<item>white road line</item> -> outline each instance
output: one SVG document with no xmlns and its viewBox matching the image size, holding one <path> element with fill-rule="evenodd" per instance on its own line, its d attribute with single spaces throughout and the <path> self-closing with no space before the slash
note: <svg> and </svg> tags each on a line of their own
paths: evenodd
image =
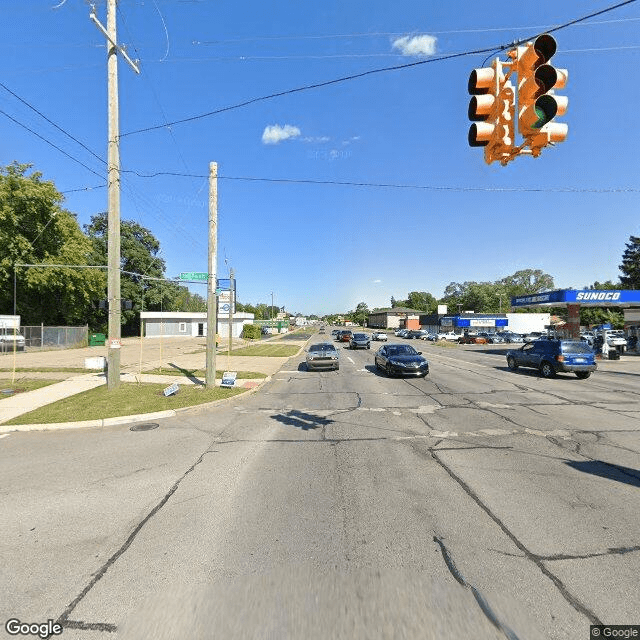
<svg viewBox="0 0 640 640">
<path fill-rule="evenodd" d="M 347 358 L 350 362 L 354 364 L 354 360 L 351 357 L 347 356 Z"/>
<path fill-rule="evenodd" d="M 4 438 L 9 436 L 11 434 L 6 433 L 8 434 L 4 434 L 0 435 L 0 439 Z"/>
</svg>

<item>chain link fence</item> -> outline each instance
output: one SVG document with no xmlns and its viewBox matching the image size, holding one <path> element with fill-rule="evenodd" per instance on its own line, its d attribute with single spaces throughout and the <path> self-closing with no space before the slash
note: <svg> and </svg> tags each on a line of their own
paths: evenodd
<svg viewBox="0 0 640 640">
<path fill-rule="evenodd" d="M 88 346 L 88 326 L 76 327 L 52 327 L 41 325 L 39 326 L 20 326 L 20 332 L 25 340 L 25 346 L 26 350 L 43 350 L 66 349 L 84 347 Z"/>
</svg>

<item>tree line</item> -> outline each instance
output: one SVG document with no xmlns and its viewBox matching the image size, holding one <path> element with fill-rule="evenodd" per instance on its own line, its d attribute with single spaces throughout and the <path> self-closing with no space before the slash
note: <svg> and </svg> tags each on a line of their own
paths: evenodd
<svg viewBox="0 0 640 640">
<path fill-rule="evenodd" d="M 106 212 L 96 214 L 81 229 L 75 214 L 64 208 L 64 197 L 51 181 L 44 180 L 41 173 L 32 170 L 32 165 L 15 162 L 0 169 L 0 315 L 20 315 L 22 325 L 72 326 L 88 324 L 91 331 L 106 332 L 108 323 L 107 298 L 107 256 L 108 222 Z M 123 336 L 140 334 L 140 311 L 168 311 L 205 312 L 207 307 L 206 298 L 167 278 L 165 262 L 160 253 L 160 243 L 150 230 L 132 220 L 121 220 L 121 297 L 124 302 L 121 318 Z M 238 304 L 237 309 L 256 313 L 257 318 L 276 314 L 279 310 L 260 303 L 255 306 Z M 66 265 L 53 267 L 45 265 Z"/>
</svg>

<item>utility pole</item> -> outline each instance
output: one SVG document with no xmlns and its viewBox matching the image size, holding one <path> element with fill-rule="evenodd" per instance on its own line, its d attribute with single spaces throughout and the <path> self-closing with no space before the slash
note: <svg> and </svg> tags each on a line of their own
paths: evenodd
<svg viewBox="0 0 640 640">
<path fill-rule="evenodd" d="M 216 275 L 217 253 L 217 163 L 211 162 L 209 166 L 209 233 L 208 266 L 207 307 L 207 329 L 206 352 L 206 388 L 211 389 L 215 388 L 216 360 L 217 309 L 217 279 Z"/>
<path fill-rule="evenodd" d="M 230 277 L 229 275 L 230 283 L 229 287 L 230 289 L 229 302 L 228 325 L 228 348 L 227 371 L 230 367 L 229 362 L 230 355 L 232 348 L 232 331 L 233 313 L 235 305 L 235 297 L 234 274 L 234 270 L 230 268 Z"/>
<path fill-rule="evenodd" d="M 120 383 L 121 315 L 120 272 L 120 172 L 119 143 L 119 110 L 118 97 L 117 54 L 121 53 L 136 73 L 141 73 L 137 66 L 117 43 L 116 22 L 116 8 L 117 0 L 107 0 L 107 29 L 100 23 L 95 13 L 95 6 L 91 8 L 90 18 L 108 40 L 108 58 L 108 164 L 107 169 L 108 191 L 108 352 L 107 387 L 111 390 L 117 388 Z"/>
<path fill-rule="evenodd" d="M 270 314 L 270 318 L 272 318 L 274 302 L 274 295 L 272 291 L 271 293 L 271 303 Z"/>
</svg>

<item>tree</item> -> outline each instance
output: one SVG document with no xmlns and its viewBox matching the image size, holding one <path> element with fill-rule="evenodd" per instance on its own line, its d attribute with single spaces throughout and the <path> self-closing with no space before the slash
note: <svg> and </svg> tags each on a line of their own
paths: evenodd
<svg viewBox="0 0 640 640">
<path fill-rule="evenodd" d="M 132 308 L 123 310 L 121 317 L 123 335 L 135 335 L 139 333 L 140 311 L 178 311 L 183 288 L 174 282 L 164 280 L 165 270 L 165 261 L 159 257 L 160 243 L 148 229 L 131 220 L 121 220 L 120 230 L 121 236 L 121 299 L 132 301 Z M 90 225 L 85 225 L 84 229 L 93 244 L 94 258 L 99 264 L 106 264 L 107 254 L 108 223 L 106 212 L 91 217 Z M 106 322 L 106 313 L 96 312 L 96 321 Z"/>
<path fill-rule="evenodd" d="M 359 302 L 354 312 L 349 312 L 354 322 L 363 325 L 366 321 L 369 314 L 369 310 L 368 305 L 364 302 Z"/>
<path fill-rule="evenodd" d="M 425 292 L 417 292 L 415 291 L 408 294 L 407 305 L 409 308 L 421 311 L 431 314 L 437 312 L 437 301 L 435 297 L 429 293 Z"/>
<path fill-rule="evenodd" d="M 13 314 L 14 263 L 37 264 L 54 264 L 83 266 L 100 264 L 92 260 L 92 246 L 81 230 L 73 214 L 62 207 L 64 199 L 52 182 L 42 180 L 42 174 L 35 171 L 28 174 L 33 165 L 15 163 L 0 169 L 0 314 Z M 106 283 L 106 273 L 98 268 L 40 267 L 16 267 L 16 311 L 21 317 L 22 324 L 74 325 L 85 324 L 91 311 L 92 301 L 100 295 Z"/>
<path fill-rule="evenodd" d="M 511 297 L 533 294 L 554 289 L 554 281 L 552 276 L 539 269 L 527 269 L 518 271 L 496 282 L 503 285 Z"/>
<path fill-rule="evenodd" d="M 640 237 L 631 235 L 629 239 L 622 257 L 622 264 L 618 267 L 623 274 L 620 278 L 621 283 L 623 288 L 628 289 L 640 289 Z"/>
</svg>

